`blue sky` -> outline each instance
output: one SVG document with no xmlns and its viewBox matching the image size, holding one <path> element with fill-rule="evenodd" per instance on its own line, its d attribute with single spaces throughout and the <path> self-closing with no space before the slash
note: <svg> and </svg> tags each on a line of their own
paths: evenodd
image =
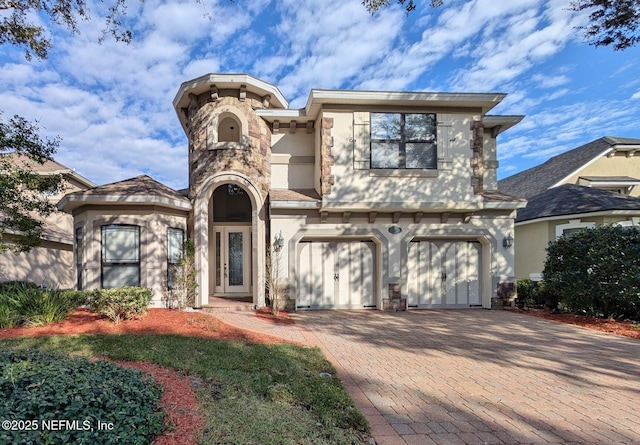
<svg viewBox="0 0 640 445">
<path fill-rule="evenodd" d="M 212 72 L 248 73 L 278 86 L 294 109 L 303 106 L 311 88 L 465 92 L 503 92 L 509 95 L 491 114 L 526 114 L 523 122 L 499 136 L 500 179 L 538 164 L 553 156 L 605 135 L 640 138 L 640 47 L 621 52 L 586 45 L 577 27 L 586 24 L 586 16 L 566 10 L 570 0 L 444 0 L 446 5 L 433 11 L 426 0 L 418 0 L 418 9 L 407 16 L 399 6 L 389 7 L 372 16 L 357 0 L 243 0 L 161 1 L 129 2 L 126 21 L 135 33 L 130 46 L 107 39 L 101 45 L 96 42 L 102 33 L 104 5 L 88 0 L 92 20 L 80 23 L 80 35 L 71 35 L 66 29 L 52 28 L 53 49 L 46 61 L 25 61 L 22 49 L 0 46 L 0 106 L 6 118 L 16 113 L 39 122 L 46 136 L 63 138 L 56 159 L 100 185 L 145 173 L 176 189 L 187 186 L 187 142 L 171 103 L 182 82 Z"/>
</svg>

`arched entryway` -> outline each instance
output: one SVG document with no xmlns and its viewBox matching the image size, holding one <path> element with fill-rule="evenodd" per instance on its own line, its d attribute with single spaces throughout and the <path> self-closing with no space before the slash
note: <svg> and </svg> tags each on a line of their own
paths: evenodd
<svg viewBox="0 0 640 445">
<path fill-rule="evenodd" d="M 228 183 L 219 186 L 214 190 L 211 200 L 210 224 L 211 232 L 209 239 L 209 259 L 211 276 L 210 281 L 213 286 L 211 294 L 218 297 L 245 297 L 251 295 L 252 276 L 251 271 L 251 239 L 252 205 L 247 192 L 240 185 Z"/>
<path fill-rule="evenodd" d="M 210 296 L 223 297 L 252 297 L 254 304 L 259 307 L 264 305 L 265 231 L 265 217 L 264 202 L 258 188 L 244 175 L 234 172 L 216 174 L 207 180 L 196 197 L 194 208 L 194 234 L 195 252 L 198 286 L 198 297 L 195 306 L 207 306 Z"/>
</svg>

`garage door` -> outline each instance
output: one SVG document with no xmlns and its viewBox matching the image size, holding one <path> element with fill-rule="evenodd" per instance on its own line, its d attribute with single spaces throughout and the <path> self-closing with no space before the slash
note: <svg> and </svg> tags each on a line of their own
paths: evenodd
<svg viewBox="0 0 640 445">
<path fill-rule="evenodd" d="M 307 241 L 299 243 L 298 268 L 298 293 L 296 305 L 299 309 L 368 308 L 375 308 L 374 286 L 375 248 L 373 241 Z"/>
<path fill-rule="evenodd" d="M 408 256 L 408 283 L 407 304 L 409 308 L 480 307 L 481 303 L 479 282 L 480 252 L 480 243 L 473 241 L 414 241 L 409 243 Z"/>
</svg>

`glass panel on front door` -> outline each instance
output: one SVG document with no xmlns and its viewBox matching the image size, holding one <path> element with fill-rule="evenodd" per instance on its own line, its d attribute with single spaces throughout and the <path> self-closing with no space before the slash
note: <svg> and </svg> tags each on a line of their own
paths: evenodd
<svg viewBox="0 0 640 445">
<path fill-rule="evenodd" d="M 229 275 L 229 286 L 242 286 L 244 281 L 243 278 L 244 261 L 243 248 L 243 232 L 228 232 L 228 253 Z"/>
</svg>

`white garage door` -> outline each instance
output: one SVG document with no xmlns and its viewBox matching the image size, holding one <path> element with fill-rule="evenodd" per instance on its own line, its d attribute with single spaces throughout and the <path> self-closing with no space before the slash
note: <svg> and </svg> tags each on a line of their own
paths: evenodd
<svg viewBox="0 0 640 445">
<path fill-rule="evenodd" d="M 372 241 L 306 241 L 300 243 L 298 261 L 298 292 L 296 306 L 300 309 L 323 309 L 344 308 L 359 309 L 375 307 L 374 289 L 375 261 L 375 247 Z"/>
<path fill-rule="evenodd" d="M 414 241 L 409 243 L 408 256 L 408 283 L 407 304 L 408 308 L 481 307 L 479 279 L 480 255 L 480 243 L 473 241 Z"/>
</svg>

